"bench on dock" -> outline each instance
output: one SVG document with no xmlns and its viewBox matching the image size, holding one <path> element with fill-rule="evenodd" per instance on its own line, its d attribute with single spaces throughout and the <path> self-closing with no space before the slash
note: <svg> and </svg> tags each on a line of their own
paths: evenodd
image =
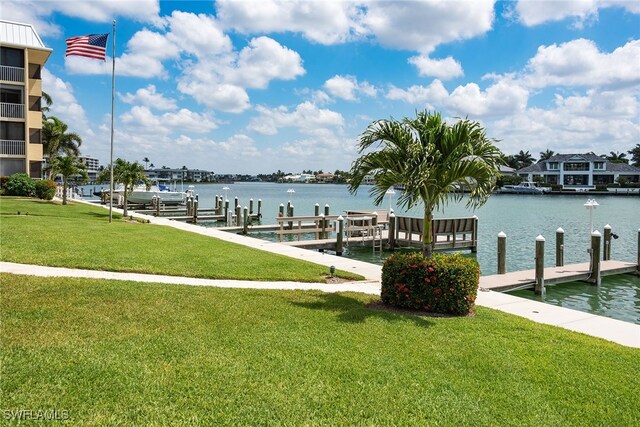
<svg viewBox="0 0 640 427">
<path fill-rule="evenodd" d="M 475 253 L 477 246 L 477 225 L 478 219 L 475 217 L 432 219 L 433 250 L 461 249 L 470 249 Z M 396 216 L 395 235 L 396 244 L 410 246 L 414 243 L 421 243 L 424 229 L 424 219 L 420 218 Z"/>
</svg>

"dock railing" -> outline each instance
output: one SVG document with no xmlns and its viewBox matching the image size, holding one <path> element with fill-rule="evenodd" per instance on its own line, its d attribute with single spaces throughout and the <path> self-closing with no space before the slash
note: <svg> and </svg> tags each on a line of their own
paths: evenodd
<svg viewBox="0 0 640 427">
<path fill-rule="evenodd" d="M 326 238 L 330 231 L 330 222 L 338 219 L 339 215 L 321 215 L 315 216 L 279 216 L 275 218 L 280 228 L 276 232 L 280 242 L 284 235 L 296 235 L 298 240 L 300 242 L 302 234 L 313 233 L 320 239 Z M 291 227 L 288 225 L 291 223 Z"/>
<path fill-rule="evenodd" d="M 432 220 L 433 246 L 433 250 L 460 249 L 469 249 L 473 252 L 477 252 L 477 240 L 478 218 L 475 216 L 472 217 L 454 218 L 441 218 Z M 395 237 L 396 244 L 403 246 L 409 246 L 421 243 L 424 226 L 424 219 L 420 218 L 396 216 Z"/>
</svg>

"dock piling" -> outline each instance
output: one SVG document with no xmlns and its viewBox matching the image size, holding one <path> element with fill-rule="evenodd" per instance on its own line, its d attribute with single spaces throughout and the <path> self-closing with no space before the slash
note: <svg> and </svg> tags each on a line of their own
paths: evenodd
<svg viewBox="0 0 640 427">
<path fill-rule="evenodd" d="M 243 221 L 243 234 L 246 235 L 248 234 L 249 213 L 249 208 L 245 206 L 244 208 Z"/>
<path fill-rule="evenodd" d="M 498 233 L 497 245 L 498 265 L 497 274 L 506 274 L 506 234 L 502 231 Z"/>
<path fill-rule="evenodd" d="M 323 234 L 322 239 L 328 239 L 329 237 L 327 232 L 325 231 L 328 227 L 329 226 L 328 221 L 326 218 L 330 215 L 330 206 L 327 204 L 325 204 L 324 209 L 324 215 L 325 219 L 323 221 Z"/>
<path fill-rule="evenodd" d="M 237 196 L 235 197 L 234 198 L 234 210 L 237 210 L 237 208 L 239 205 L 239 200 Z"/>
<path fill-rule="evenodd" d="M 230 200 L 226 199 L 224 205 L 224 214 L 225 218 L 229 218 L 229 212 L 230 214 L 229 205 L 229 201 Z M 231 225 L 229 220 L 227 220 L 228 225 Z"/>
<path fill-rule="evenodd" d="M 236 226 L 240 227 L 241 225 L 242 227 L 242 209 L 239 205 L 235 207 L 236 222 Z"/>
<path fill-rule="evenodd" d="M 596 230 L 591 233 L 591 246 L 590 250 L 591 260 L 590 276 L 588 282 L 598 286 L 601 284 L 601 269 L 600 250 L 600 246 L 602 237 L 599 231 Z"/>
<path fill-rule="evenodd" d="M 535 285 L 534 290 L 536 295 L 544 295 L 545 291 L 544 284 L 544 247 L 545 239 L 541 234 L 536 237 L 535 264 Z"/>
<path fill-rule="evenodd" d="M 258 209 L 257 213 L 259 219 L 260 218 L 262 217 L 262 200 L 260 199 L 258 199 Z"/>
<path fill-rule="evenodd" d="M 324 214 L 320 214 L 321 220 L 320 218 L 321 226 L 321 234 L 320 239 L 325 239 L 326 233 L 326 225 L 327 225 Z"/>
<path fill-rule="evenodd" d="M 249 214 L 253 214 L 254 208 L 254 202 L 252 198 L 251 198 L 249 202 Z"/>
<path fill-rule="evenodd" d="M 556 266 L 564 266 L 564 231 L 561 227 L 556 230 Z"/>
<path fill-rule="evenodd" d="M 340 256 L 342 255 L 343 251 L 343 245 L 344 223 L 344 218 L 340 215 L 337 220 L 338 222 L 338 227 L 336 239 L 336 254 Z"/>
<path fill-rule="evenodd" d="M 640 273 L 640 229 L 638 229 L 637 248 L 637 271 L 639 275 Z"/>
<path fill-rule="evenodd" d="M 393 211 L 391 211 L 389 215 L 389 224 L 388 245 L 390 250 L 394 250 L 395 249 L 396 239 L 396 217 Z"/>
<path fill-rule="evenodd" d="M 197 197 L 196 195 L 196 197 L 193 201 L 193 206 L 192 210 L 193 214 L 193 223 L 197 223 L 198 217 L 198 207 L 199 201 Z"/>
<path fill-rule="evenodd" d="M 604 226 L 603 245 L 604 245 L 603 250 L 603 260 L 606 261 L 611 259 L 611 245 L 612 233 L 611 226 L 608 224 Z"/>
</svg>

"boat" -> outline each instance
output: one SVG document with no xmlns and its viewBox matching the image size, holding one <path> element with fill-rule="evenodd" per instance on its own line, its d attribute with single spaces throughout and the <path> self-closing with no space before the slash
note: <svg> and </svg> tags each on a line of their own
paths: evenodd
<svg viewBox="0 0 640 427">
<path fill-rule="evenodd" d="M 551 189 L 538 186 L 536 183 L 529 181 L 524 181 L 516 185 L 505 185 L 500 188 L 499 192 L 506 194 L 542 194 L 547 193 Z"/>
<path fill-rule="evenodd" d="M 143 183 L 136 185 L 133 190 L 128 194 L 127 201 L 130 204 L 153 205 L 154 201 L 154 197 L 160 199 L 162 205 L 177 205 L 185 203 L 186 198 L 193 192 L 192 185 L 186 192 L 180 191 L 172 191 L 169 186 L 163 184 L 157 180 L 153 180 L 149 188 Z M 119 203 L 124 194 L 124 186 L 121 184 L 117 184 L 112 195 L 114 201 Z M 101 191 L 103 201 L 108 200 L 110 192 L 108 188 Z"/>
</svg>

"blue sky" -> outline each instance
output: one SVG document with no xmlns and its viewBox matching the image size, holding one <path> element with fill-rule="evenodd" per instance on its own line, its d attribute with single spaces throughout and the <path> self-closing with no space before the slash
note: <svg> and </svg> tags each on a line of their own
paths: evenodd
<svg viewBox="0 0 640 427">
<path fill-rule="evenodd" d="M 83 137 L 82 152 L 108 163 L 111 84 L 111 63 L 64 55 L 66 37 L 111 31 L 111 20 L 117 19 L 116 74 L 115 156 L 140 161 L 146 156 L 157 166 L 201 168 L 221 173 L 267 173 L 279 169 L 286 171 L 347 169 L 357 156 L 357 138 L 373 119 L 412 116 L 416 110 L 436 110 L 449 120 L 464 116 L 481 122 L 507 155 L 528 149 L 534 156 L 548 148 L 561 153 L 627 151 L 640 142 L 640 2 L 623 0 L 551 1 L 276 1 L 203 1 L 159 2 L 155 0 L 102 1 L 61 1 L 3 1 L 3 18 L 32 24 L 52 53 L 43 76 L 43 88 L 54 98 L 52 112 Z"/>
</svg>

